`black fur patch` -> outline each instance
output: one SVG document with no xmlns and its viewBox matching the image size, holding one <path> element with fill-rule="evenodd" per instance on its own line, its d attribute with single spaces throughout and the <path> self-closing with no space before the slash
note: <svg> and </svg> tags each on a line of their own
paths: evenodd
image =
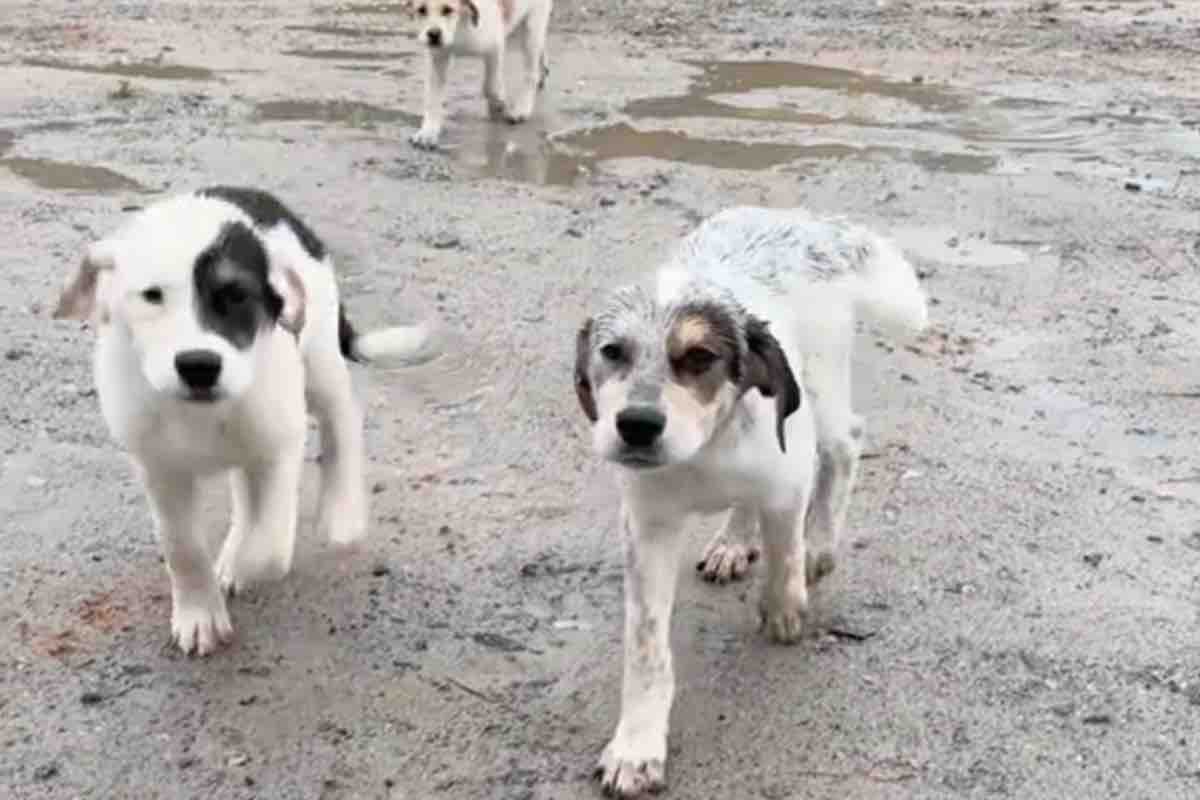
<svg viewBox="0 0 1200 800">
<path fill-rule="evenodd" d="M 339 347 L 342 354 L 348 360 L 361 363 L 361 360 L 355 355 L 353 346 L 358 334 L 346 315 L 344 306 L 339 303 L 338 316 L 338 325 Z"/>
<path fill-rule="evenodd" d="M 226 224 L 215 241 L 195 258 L 193 270 L 196 313 L 202 327 L 215 333 L 230 342 L 235 347 L 243 350 L 251 347 L 259 330 L 276 324 L 283 310 L 284 300 L 270 284 L 268 259 L 264 246 L 254 231 L 239 221 Z"/>
<path fill-rule="evenodd" d="M 268 192 L 251 188 L 223 186 L 216 186 L 201 190 L 198 195 L 220 199 L 237 206 L 260 227 L 269 229 L 282 222 L 290 227 L 307 253 L 316 260 L 322 260 L 326 254 L 325 245 L 303 221 L 279 200 Z"/>
</svg>

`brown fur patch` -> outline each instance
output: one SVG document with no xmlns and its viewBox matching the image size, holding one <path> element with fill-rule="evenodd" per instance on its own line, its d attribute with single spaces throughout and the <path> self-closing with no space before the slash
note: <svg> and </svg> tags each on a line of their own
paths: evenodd
<svg viewBox="0 0 1200 800">
<path fill-rule="evenodd" d="M 714 332 L 711 324 L 704 318 L 700 316 L 689 316 L 682 319 L 675 327 L 670 344 L 672 358 L 684 354 L 690 347 L 705 346 L 712 337 Z"/>
<path fill-rule="evenodd" d="M 668 355 L 673 365 L 680 367 L 686 360 L 687 354 L 694 349 L 701 349 L 714 354 L 718 357 L 712 367 L 702 374 L 695 374 L 684 369 L 676 369 L 674 380 L 680 387 L 693 394 L 697 403 L 704 407 L 712 403 L 721 387 L 730 378 L 729 359 L 736 358 L 726 337 L 722 336 L 719 326 L 701 313 L 682 315 L 668 335 Z"/>
</svg>

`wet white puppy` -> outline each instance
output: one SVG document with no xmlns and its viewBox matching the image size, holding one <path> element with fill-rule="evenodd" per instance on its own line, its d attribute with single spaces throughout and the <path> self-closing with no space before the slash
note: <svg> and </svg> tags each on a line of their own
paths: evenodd
<svg viewBox="0 0 1200 800">
<path fill-rule="evenodd" d="M 421 127 L 410 139 L 414 145 L 428 150 L 436 147 L 443 127 L 447 74 L 451 59 L 454 55 L 481 57 L 484 63 L 483 93 L 491 117 L 516 124 L 527 120 L 532 113 L 538 91 L 543 87 L 548 73 L 545 51 L 548 26 L 553 0 L 408 0 L 418 27 L 418 41 L 426 47 L 427 61 L 424 112 Z M 517 40 L 522 57 L 524 71 L 515 98 L 505 99 L 504 66 L 509 40 Z"/>
<path fill-rule="evenodd" d="M 812 218 L 803 211 L 736 208 L 714 215 L 684 241 L 672 259 L 657 272 L 654 285 L 620 288 L 578 333 L 575 378 L 579 402 L 591 423 L 594 452 L 618 466 L 625 559 L 625 662 L 620 720 L 596 770 L 606 792 L 627 798 L 664 788 L 669 714 L 675 688 L 668 635 L 685 521 L 690 515 L 734 510 L 725 527 L 707 549 L 706 558 L 743 558 L 755 533 L 763 540 L 767 572 L 759 606 L 762 623 L 771 639 L 789 644 L 803 636 L 809 605 L 809 589 L 831 571 L 860 452 L 861 422 L 850 407 L 850 366 L 856 317 L 860 314 L 895 331 L 920 330 L 926 323 L 926 300 L 911 266 L 892 244 L 857 226 Z"/>
<path fill-rule="evenodd" d="M 412 356 L 426 339 L 421 328 L 389 328 L 359 336 L 341 307 L 331 260 L 317 235 L 272 195 L 252 189 L 216 187 L 165 199 L 141 211 L 112 235 L 92 245 L 60 298 L 54 317 L 98 322 L 94 369 L 102 413 L 113 436 L 128 450 L 145 487 L 157 525 L 172 588 L 172 634 L 182 651 L 206 655 L 233 633 L 223 593 L 289 572 L 293 556 L 308 401 L 320 423 L 323 453 L 319 524 L 334 543 L 351 544 L 364 537 L 368 523 L 362 413 L 354 398 L 346 361 Z M 195 519 L 199 476 L 229 470 L 233 521 L 215 564 Z"/>
</svg>

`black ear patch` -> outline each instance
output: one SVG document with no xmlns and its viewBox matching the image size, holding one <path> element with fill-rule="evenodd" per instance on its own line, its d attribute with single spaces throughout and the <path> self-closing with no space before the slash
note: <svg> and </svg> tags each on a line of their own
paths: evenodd
<svg viewBox="0 0 1200 800">
<path fill-rule="evenodd" d="M 463 6 L 467 11 L 474 26 L 478 27 L 480 20 L 480 13 L 478 8 L 473 0 L 463 0 Z"/>
<path fill-rule="evenodd" d="M 748 388 L 757 388 L 763 396 L 775 398 L 777 436 L 781 451 L 786 452 L 784 426 L 786 418 L 800 408 L 802 400 L 801 390 L 779 342 L 769 331 L 767 323 L 755 317 L 749 317 L 745 327 L 748 349 L 742 383 Z"/>
<path fill-rule="evenodd" d="M 588 366 L 590 361 L 591 343 L 591 337 L 593 326 L 593 321 L 590 317 L 578 331 L 576 339 L 576 357 L 574 371 L 574 384 L 578 400 L 583 411 L 590 421 L 594 423 L 599 419 L 592 387 L 588 374 Z"/>
<path fill-rule="evenodd" d="M 269 283 L 269 262 L 264 246 L 256 234 L 244 223 L 234 222 L 224 226 L 216 240 L 196 257 L 193 268 L 196 314 L 201 326 L 217 334 L 239 349 L 246 349 L 252 345 L 259 329 L 276 324 L 284 307 L 284 300 Z"/>
</svg>

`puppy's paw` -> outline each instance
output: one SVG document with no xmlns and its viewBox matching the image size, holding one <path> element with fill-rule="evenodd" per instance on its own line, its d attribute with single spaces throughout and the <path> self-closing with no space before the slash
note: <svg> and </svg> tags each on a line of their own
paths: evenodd
<svg viewBox="0 0 1200 800">
<path fill-rule="evenodd" d="M 349 549 L 353 549 L 365 539 L 368 527 L 365 500 L 356 501 L 343 497 L 332 496 L 323 504 L 319 517 L 319 527 L 335 547 Z"/>
<path fill-rule="evenodd" d="M 807 628 L 808 606 L 807 589 L 777 591 L 773 591 L 768 587 L 760 602 L 760 629 L 764 631 L 771 641 L 781 644 L 795 644 L 803 638 Z"/>
<path fill-rule="evenodd" d="M 187 655 L 206 656 L 215 650 L 218 646 L 232 640 L 233 630 L 223 595 L 214 585 L 212 591 L 190 592 L 177 592 L 173 600 L 172 619 L 172 638 L 181 651 Z"/>
<path fill-rule="evenodd" d="M 506 120 L 508 117 L 508 107 L 503 99 L 495 98 L 486 98 L 487 112 L 490 119 L 494 121 Z"/>
<path fill-rule="evenodd" d="M 248 542 L 243 544 L 236 552 L 230 547 L 223 547 L 215 568 L 219 586 L 223 594 L 234 595 L 243 593 L 253 585 L 283 579 L 291 570 L 292 552 L 283 552 L 282 546 L 274 549 Z"/>
<path fill-rule="evenodd" d="M 423 127 L 409 137 L 410 143 L 418 149 L 430 151 L 439 149 L 440 130 L 432 128 Z"/>
<path fill-rule="evenodd" d="M 532 114 L 532 109 L 524 107 L 517 107 L 506 111 L 503 118 L 509 125 L 517 125 L 526 122 Z"/>
<path fill-rule="evenodd" d="M 651 747 L 641 746 L 625 740 L 618 734 L 603 751 L 593 776 L 600 781 L 605 796 L 620 798 L 633 798 L 648 794 L 656 794 L 665 789 L 665 741 L 659 746 Z"/>
<path fill-rule="evenodd" d="M 724 542 L 713 542 L 706 549 L 696 567 L 704 580 L 722 585 L 734 581 L 740 580 L 748 574 L 750 567 L 760 556 L 759 548 L 747 545 Z"/>
<path fill-rule="evenodd" d="M 834 572 L 836 568 L 836 557 L 832 551 L 810 550 L 806 554 L 806 582 L 809 587 L 815 587 L 825 578 Z"/>
</svg>

